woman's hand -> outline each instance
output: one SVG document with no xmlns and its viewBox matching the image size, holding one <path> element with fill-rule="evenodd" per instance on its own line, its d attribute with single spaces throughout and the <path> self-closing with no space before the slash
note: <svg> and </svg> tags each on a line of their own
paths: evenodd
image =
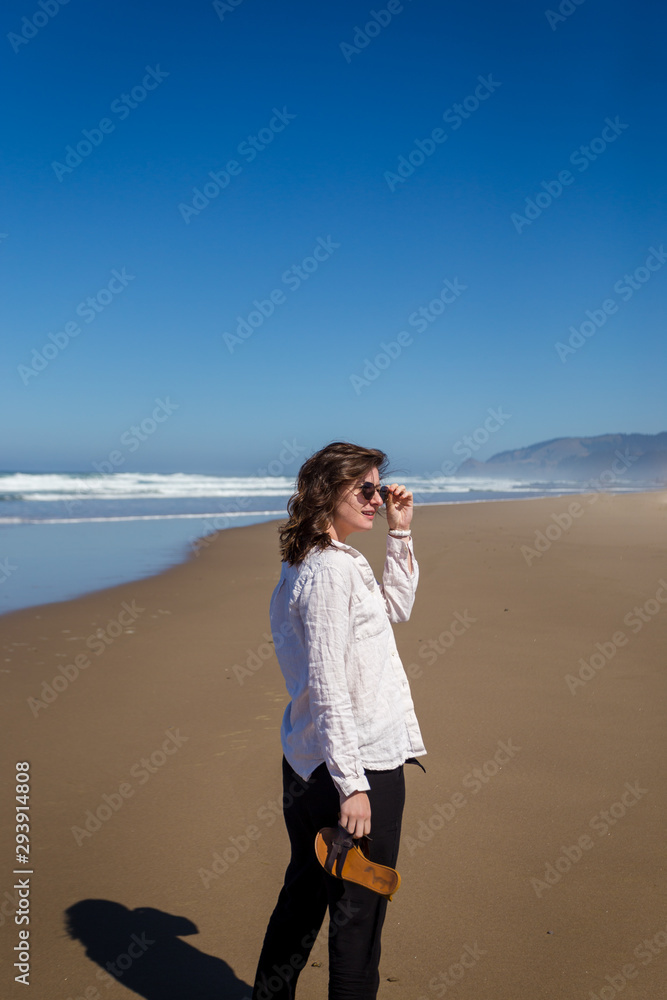
<svg viewBox="0 0 667 1000">
<path fill-rule="evenodd" d="M 346 797 L 340 796 L 340 823 L 351 835 L 357 839 L 370 834 L 371 824 L 371 811 L 370 802 L 367 794 L 361 791 L 357 791 Z"/>
<path fill-rule="evenodd" d="M 386 507 L 388 530 L 405 530 L 409 527 L 413 514 L 413 494 L 405 486 L 394 483 L 390 485 L 386 501 Z"/>
</svg>

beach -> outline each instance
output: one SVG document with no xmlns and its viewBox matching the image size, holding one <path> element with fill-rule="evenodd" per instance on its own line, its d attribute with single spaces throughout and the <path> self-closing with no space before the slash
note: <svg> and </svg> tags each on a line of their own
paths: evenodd
<svg viewBox="0 0 667 1000">
<path fill-rule="evenodd" d="M 421 769 L 406 766 L 407 799 L 399 864 L 402 886 L 387 909 L 379 997 L 495 1000 L 660 999 L 667 973 L 667 913 L 664 906 L 665 729 L 667 586 L 667 490 L 422 506 L 415 513 L 412 534 L 421 577 L 411 620 L 393 626 L 428 753 Z M 281 570 L 274 521 L 224 530 L 204 540 L 187 562 L 154 576 L 68 601 L 19 611 L 1 618 L 6 808 L 3 812 L 3 996 L 20 996 L 12 949 L 29 943 L 29 981 L 40 1000 L 127 997 L 196 1000 L 249 997 L 257 957 L 289 856 L 281 811 L 280 724 L 287 697 L 269 633 L 268 602 Z M 29 763 L 30 864 L 14 863 L 14 763 Z M 327 994 L 326 923 L 297 987 L 299 1000 L 324 1000 Z M 376 521 L 371 533 L 349 537 L 382 578 L 386 524 Z M 13 922 L 17 905 L 29 920 Z"/>
</svg>

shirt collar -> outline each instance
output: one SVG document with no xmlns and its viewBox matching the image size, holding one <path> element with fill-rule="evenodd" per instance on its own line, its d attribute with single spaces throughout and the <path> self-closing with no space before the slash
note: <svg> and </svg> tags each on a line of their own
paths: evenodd
<svg viewBox="0 0 667 1000">
<path fill-rule="evenodd" d="M 355 548 L 332 538 L 331 543 L 334 546 L 348 552 L 353 557 L 359 560 L 357 567 L 360 571 L 365 584 L 369 589 L 373 590 L 377 582 L 374 577 L 373 572 L 365 556 Z"/>
<path fill-rule="evenodd" d="M 353 556 L 361 556 L 362 554 L 357 550 L 353 547 L 347 544 L 332 538 L 331 540 L 331 544 L 337 547 L 350 552 Z"/>
</svg>

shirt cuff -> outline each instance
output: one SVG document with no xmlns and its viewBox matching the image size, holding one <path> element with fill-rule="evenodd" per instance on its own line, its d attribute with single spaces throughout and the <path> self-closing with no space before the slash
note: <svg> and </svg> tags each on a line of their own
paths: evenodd
<svg viewBox="0 0 667 1000">
<path fill-rule="evenodd" d="M 405 558 L 407 563 L 407 553 L 409 552 L 412 558 L 413 566 L 415 562 L 414 548 L 412 535 L 401 537 L 392 536 L 388 532 L 387 537 L 387 551 L 393 557 L 399 560 Z"/>
<path fill-rule="evenodd" d="M 340 780 L 331 778 L 342 796 L 347 797 L 354 792 L 360 791 L 364 792 L 370 790 L 370 783 L 365 775 L 361 777 Z"/>
</svg>

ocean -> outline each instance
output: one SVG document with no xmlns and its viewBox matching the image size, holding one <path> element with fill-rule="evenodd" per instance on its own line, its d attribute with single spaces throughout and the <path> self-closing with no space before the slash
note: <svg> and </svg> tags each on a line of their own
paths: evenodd
<svg viewBox="0 0 667 1000">
<path fill-rule="evenodd" d="M 238 477 L 190 474 L 88 473 L 32 473 L 8 472 L 0 474 L 0 613 L 68 599 L 96 590 L 150 576 L 186 559 L 193 552 L 197 539 L 227 528 L 286 518 L 286 504 L 294 489 L 294 478 L 277 476 Z M 570 482 L 540 483 L 471 479 L 430 475 L 403 479 L 414 494 L 415 505 L 508 500 L 593 492 L 593 488 Z M 641 483 L 620 480 L 605 489 L 616 493 L 658 489 L 655 483 Z"/>
</svg>

